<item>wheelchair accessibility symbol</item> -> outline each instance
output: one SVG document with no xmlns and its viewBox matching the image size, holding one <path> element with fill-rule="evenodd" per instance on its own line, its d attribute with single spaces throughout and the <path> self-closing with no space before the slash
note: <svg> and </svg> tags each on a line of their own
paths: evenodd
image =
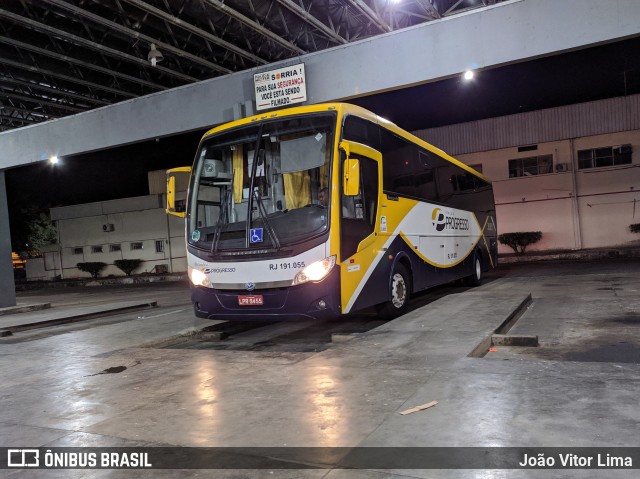
<svg viewBox="0 0 640 479">
<path fill-rule="evenodd" d="M 263 228 L 257 228 L 253 229 L 250 229 L 250 243 L 258 243 L 263 241 Z"/>
</svg>

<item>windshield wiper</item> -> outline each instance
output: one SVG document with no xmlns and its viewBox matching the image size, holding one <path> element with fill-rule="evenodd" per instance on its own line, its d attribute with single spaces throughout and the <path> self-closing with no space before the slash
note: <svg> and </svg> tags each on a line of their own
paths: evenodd
<svg viewBox="0 0 640 479">
<path fill-rule="evenodd" d="M 212 255 L 216 253 L 222 231 L 222 226 L 224 225 L 227 214 L 228 209 L 229 199 L 230 190 L 225 188 L 222 197 L 222 205 L 219 217 L 214 230 L 214 235 L 212 243 L 211 252 Z"/>
<path fill-rule="evenodd" d="M 280 243 L 275 231 L 269 222 L 267 218 L 267 212 L 263 202 L 261 196 L 257 190 L 254 193 L 255 198 L 257 201 L 258 206 L 257 210 L 265 228 L 276 250 L 280 250 Z"/>
</svg>

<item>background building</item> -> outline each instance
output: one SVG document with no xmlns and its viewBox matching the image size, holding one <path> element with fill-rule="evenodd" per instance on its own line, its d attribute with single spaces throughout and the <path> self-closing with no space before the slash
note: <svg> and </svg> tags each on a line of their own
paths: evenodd
<svg viewBox="0 0 640 479">
<path fill-rule="evenodd" d="M 566 106 L 419 131 L 417 135 L 470 165 L 481 168 L 483 173 L 493 180 L 499 233 L 526 231 L 542 231 L 542 240 L 528 249 L 533 250 L 569 250 L 640 245 L 640 235 L 629 232 L 629 224 L 640 223 L 640 94 Z M 500 245 L 500 253 L 511 253 L 511 248 Z"/>
<path fill-rule="evenodd" d="M 186 271 L 186 254 L 184 238 L 184 220 L 165 214 L 165 170 L 148 172 L 150 195 L 54 208 L 50 210 L 51 218 L 56 224 L 59 240 L 57 244 L 42 249 L 43 257 L 27 260 L 27 280 L 86 277 L 90 274 L 77 270 L 77 264 L 83 262 L 105 262 L 108 266 L 102 271 L 101 276 L 125 274 L 113 264 L 117 259 L 142 259 L 142 263 L 135 273 L 149 272 L 162 273 Z M 187 184 L 178 185 L 179 190 L 185 195 Z"/>
</svg>

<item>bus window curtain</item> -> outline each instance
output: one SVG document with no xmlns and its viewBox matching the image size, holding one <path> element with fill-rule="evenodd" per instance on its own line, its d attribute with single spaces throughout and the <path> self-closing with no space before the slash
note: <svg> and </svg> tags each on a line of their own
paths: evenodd
<svg viewBox="0 0 640 479">
<path fill-rule="evenodd" d="M 321 166 L 319 170 L 320 174 L 320 187 L 321 189 L 326 188 L 328 188 L 329 164 L 328 166 L 328 163 L 322 166 Z"/>
<path fill-rule="evenodd" d="M 310 188 L 310 179 L 307 171 L 302 172 L 286 173 L 283 175 L 284 179 L 285 199 L 287 209 L 294 209 L 303 207 L 311 203 Z"/>
<path fill-rule="evenodd" d="M 241 203 L 242 199 L 243 191 L 243 172 L 244 168 L 243 161 L 243 149 L 241 145 L 237 145 L 235 150 L 233 150 L 233 181 L 234 201 L 236 204 Z"/>
</svg>

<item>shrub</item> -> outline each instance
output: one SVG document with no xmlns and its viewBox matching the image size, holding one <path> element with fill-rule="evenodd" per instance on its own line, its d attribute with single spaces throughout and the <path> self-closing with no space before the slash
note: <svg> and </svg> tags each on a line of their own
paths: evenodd
<svg viewBox="0 0 640 479">
<path fill-rule="evenodd" d="M 131 276 L 134 270 L 139 267 L 139 266 L 143 261 L 140 259 L 122 259 L 114 261 L 115 266 L 125 273 L 127 276 Z"/>
<path fill-rule="evenodd" d="M 81 271 L 91 274 L 92 278 L 95 279 L 99 276 L 100 272 L 107 266 L 105 262 L 85 262 L 83 263 L 77 263 L 77 268 Z"/>
<path fill-rule="evenodd" d="M 526 249 L 529 245 L 537 242 L 542 238 L 542 234 L 539 230 L 535 232 L 521 232 L 505 233 L 498 236 L 499 242 L 512 248 L 516 254 L 520 255 L 524 254 Z"/>
<path fill-rule="evenodd" d="M 633 233 L 640 233 L 640 223 L 635 223 L 637 224 L 632 224 L 629 226 L 629 230 Z"/>
</svg>

